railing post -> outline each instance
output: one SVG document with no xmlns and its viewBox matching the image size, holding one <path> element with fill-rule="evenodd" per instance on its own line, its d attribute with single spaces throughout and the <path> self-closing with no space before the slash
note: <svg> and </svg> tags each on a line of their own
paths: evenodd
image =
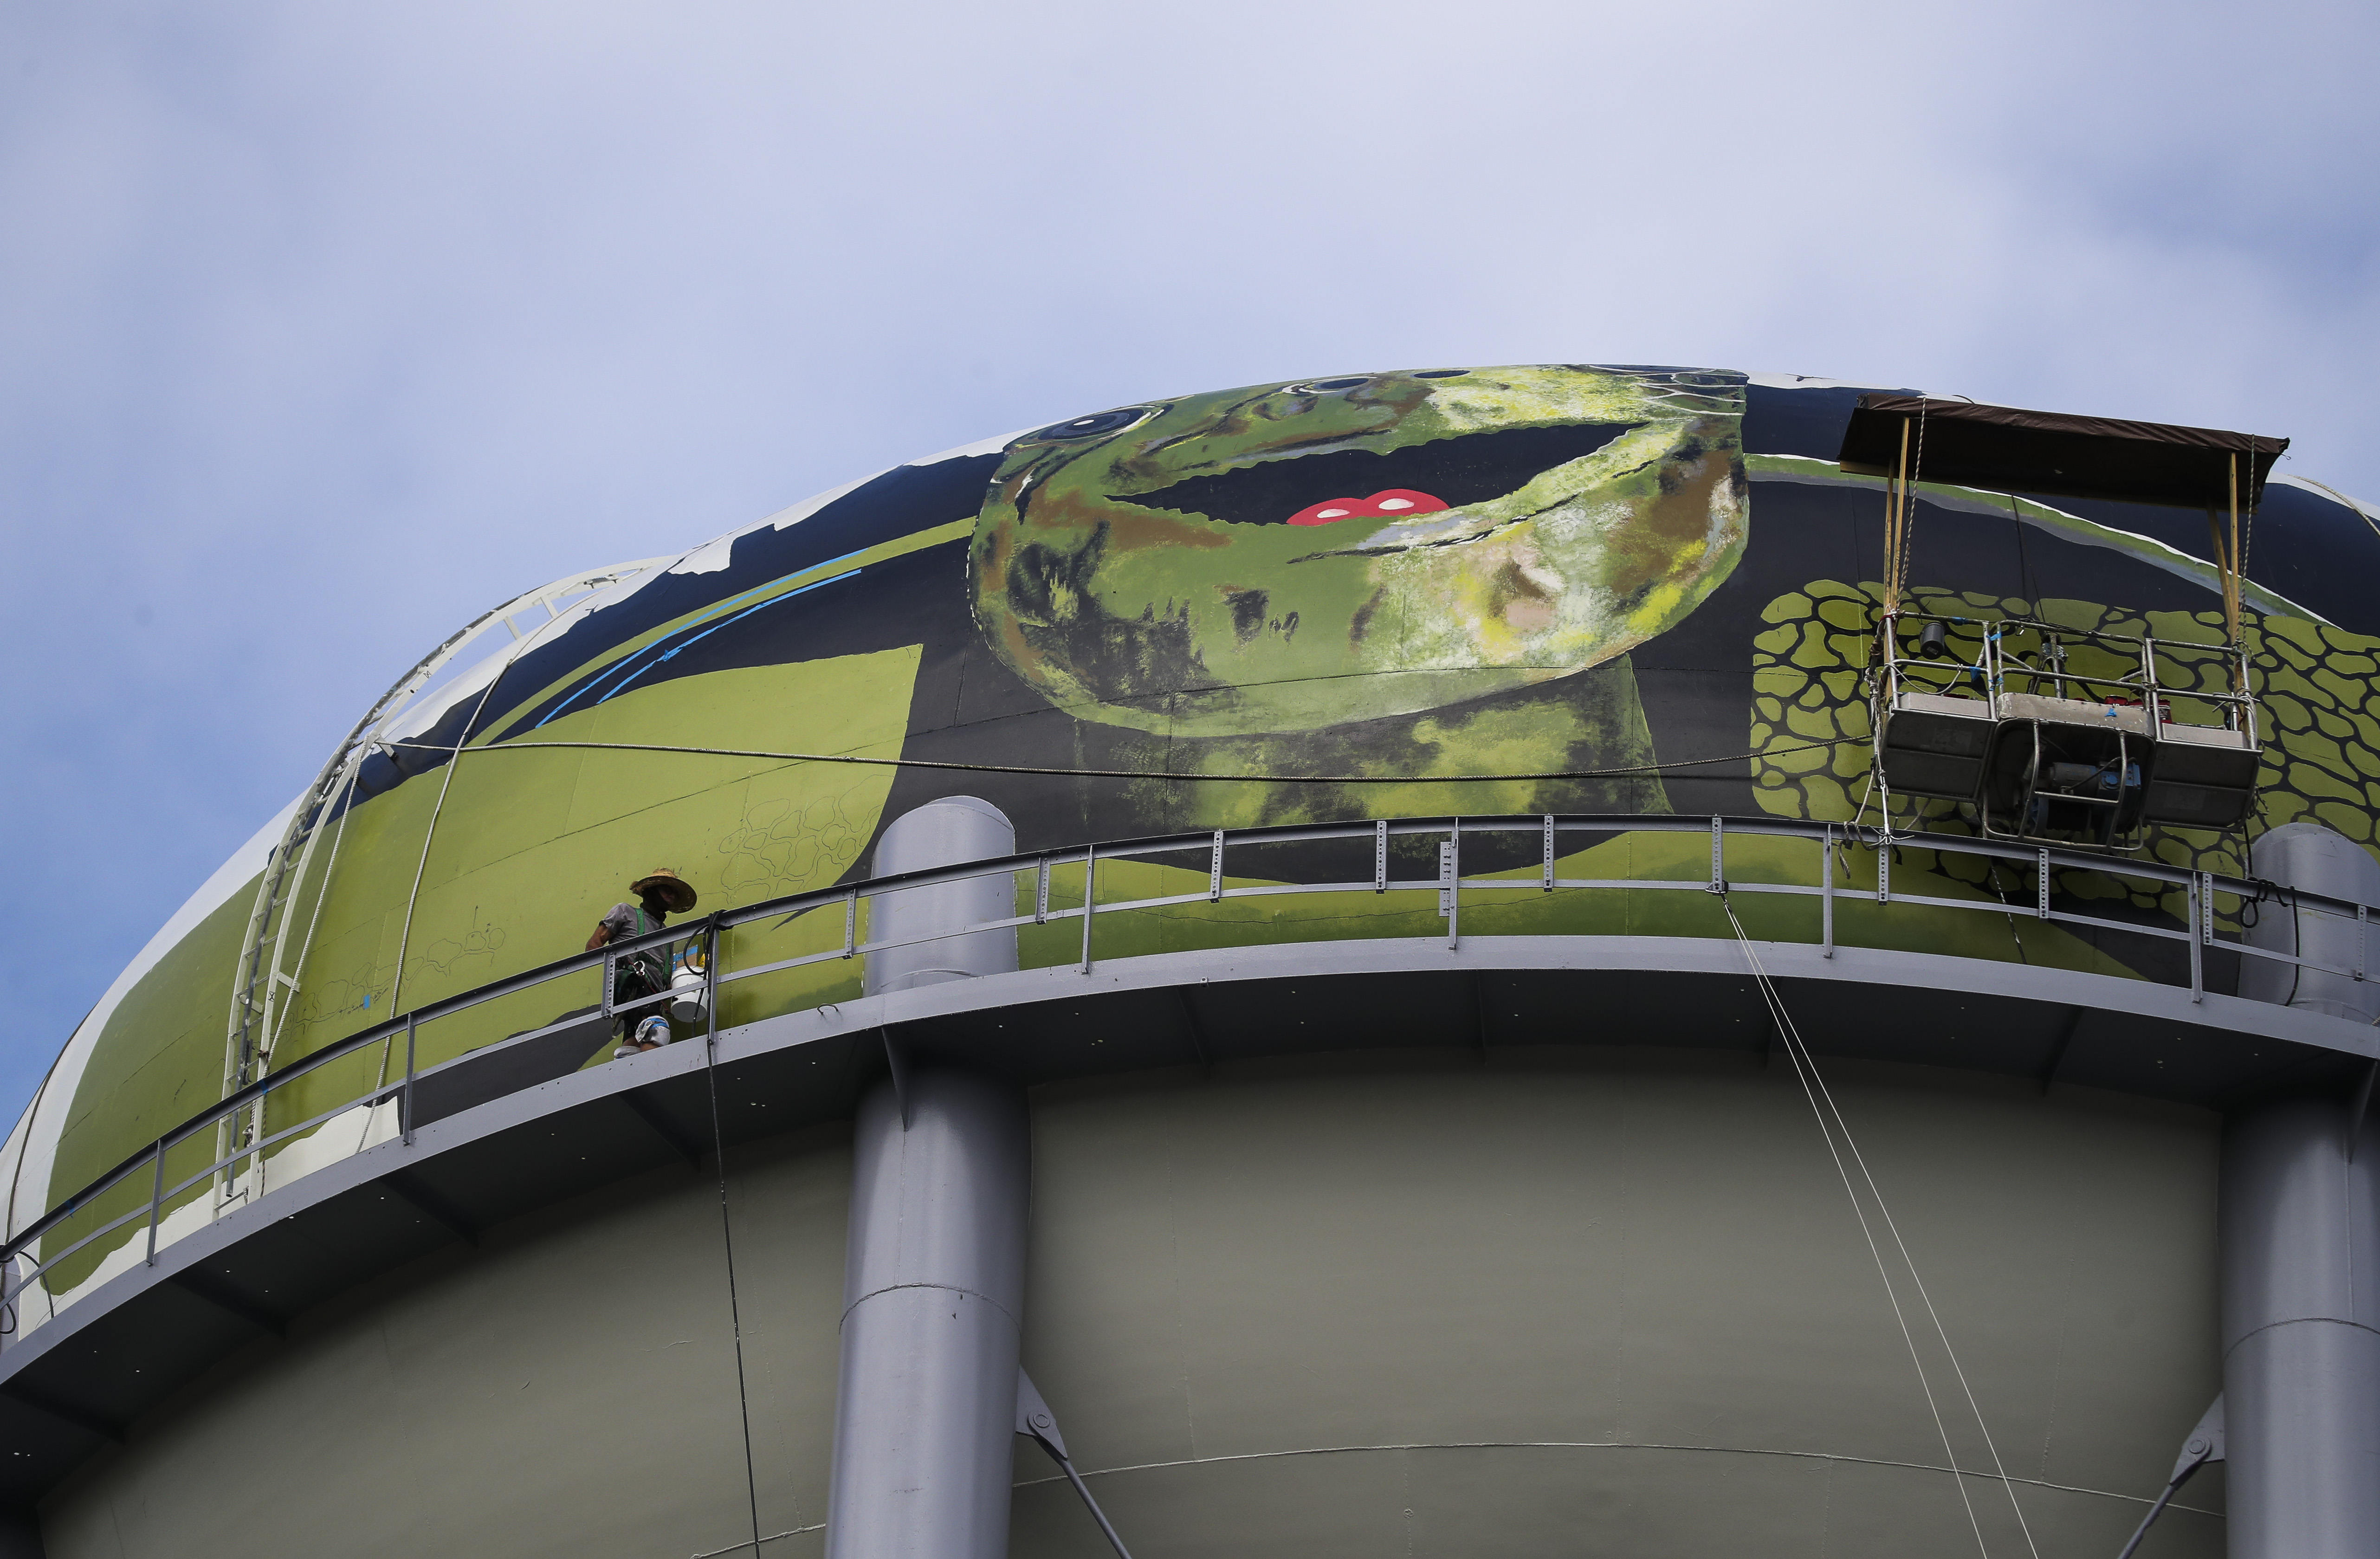
<svg viewBox="0 0 2380 1559">
<path fill-rule="evenodd" d="M 719 1009 L 718 980 L 721 960 L 722 927 L 715 919 L 705 933 L 706 956 L 704 968 L 706 1028 L 706 1065 L 714 1067 Z"/>
<path fill-rule="evenodd" d="M 1555 853 L 1556 849 L 1556 821 L 1552 813 L 1542 816 L 1543 844 L 1542 890 L 1549 894 L 1554 891 L 1556 877 Z"/>
<path fill-rule="evenodd" d="M 416 1038 L 417 1017 L 409 1013 L 407 1019 L 406 1069 L 401 1106 L 403 1145 L 410 1147 L 412 1141 L 414 1115 L 414 1089 L 416 1075 Z"/>
<path fill-rule="evenodd" d="M 1096 894 L 1097 846 L 1093 844 L 1086 846 L 1086 873 L 1080 971 L 1087 976 L 1092 966 L 1092 935 Z"/>
<path fill-rule="evenodd" d="M 1892 840 L 1887 829 L 1879 828 L 1877 832 L 1877 878 L 1876 901 L 1880 904 L 1889 903 L 1890 890 L 1889 871 L 1891 860 L 1890 854 Z"/>
<path fill-rule="evenodd" d="M 1710 823 L 1710 871 L 1709 892 L 1724 895 L 1727 886 L 1723 868 L 1723 816 L 1713 814 Z"/>
<path fill-rule="evenodd" d="M 1219 902 L 1222 895 L 1223 863 L 1225 833 L 1220 829 L 1213 832 L 1210 860 L 1208 902 Z"/>
<path fill-rule="evenodd" d="M 1387 891 L 1388 846 L 1388 824 L 1386 820 L 1376 820 L 1374 840 L 1374 890 L 1376 894 L 1383 894 Z"/>
<path fill-rule="evenodd" d="M 148 1224 L 146 1264 L 154 1267 L 156 1261 L 157 1236 L 161 1212 L 163 1187 L 163 1156 L 166 1139 L 160 1137 L 152 1152 L 152 1195 Z"/>
<path fill-rule="evenodd" d="M 854 956 L 856 947 L 856 920 L 857 890 L 856 886 L 846 891 L 844 903 L 845 912 L 843 956 L 847 959 Z"/>
<path fill-rule="evenodd" d="M 1441 874 L 1443 907 L 1448 924 L 1448 946 L 1451 951 L 1459 949 L 1459 887 L 1462 871 L 1460 861 L 1460 821 L 1458 817 L 1452 824 L 1441 858 Z"/>
<path fill-rule="evenodd" d="M 2200 911 L 2204 873 L 2192 872 L 2186 886 L 2190 956 L 2190 977 L 2192 1004 L 2204 1003 L 2203 945 L 2200 930 Z"/>
<path fill-rule="evenodd" d="M 1821 836 L 1822 848 L 1821 890 L 1822 912 L 1822 956 L 1828 959 L 1833 958 L 1835 947 L 1834 855 L 1832 824 L 1827 823 Z"/>
<path fill-rule="evenodd" d="M 2039 920 L 2047 920 L 2050 917 L 2050 873 L 2049 852 L 2046 846 L 2038 850 L 2036 890 L 2036 915 Z"/>
</svg>

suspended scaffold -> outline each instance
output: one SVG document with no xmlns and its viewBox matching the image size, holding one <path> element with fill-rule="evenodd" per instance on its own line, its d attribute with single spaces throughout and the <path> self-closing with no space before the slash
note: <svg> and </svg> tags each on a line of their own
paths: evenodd
<svg viewBox="0 0 2380 1559">
<path fill-rule="evenodd" d="M 2222 830 L 2240 824 L 2252 808 L 2262 750 L 2242 626 L 2243 522 L 2288 440 L 2212 430 L 2058 414 L 1927 397 L 1870 393 L 1858 401 L 1839 457 L 1844 471 L 1886 478 L 1884 588 L 1871 664 L 1876 778 L 1881 792 L 1966 803 L 1986 834 L 2123 849 L 2138 847 L 2149 824 Z M 1925 481 L 1998 492 L 2201 508 L 2206 513 L 2223 609 L 2224 640 L 2214 644 L 2080 629 L 2031 617 L 1974 618 L 1912 610 L 1905 606 L 1916 485 Z"/>
</svg>

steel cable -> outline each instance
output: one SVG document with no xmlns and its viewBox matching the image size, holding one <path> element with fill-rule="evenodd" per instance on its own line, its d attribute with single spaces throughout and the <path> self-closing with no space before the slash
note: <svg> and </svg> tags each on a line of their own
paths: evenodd
<svg viewBox="0 0 2380 1559">
<path fill-rule="evenodd" d="M 752 1553 L 759 1559 L 762 1542 L 757 1506 L 757 1483 L 749 1417 L 748 1393 L 740 1323 L 740 1308 L 734 1257 L 723 1137 L 716 1078 L 719 945 L 719 928 L 715 916 L 705 936 L 705 1073 L 713 1133 L 723 1252 L 727 1282 L 744 1454 L 746 1462 Z"/>
<path fill-rule="evenodd" d="M 2039 1559 L 2038 1550 L 1994 1441 L 1944 1326 L 1877 1186 L 1816 1066 L 1730 903 L 1722 892 L 1721 904 L 1751 967 L 1756 985 L 1779 1031 L 1852 1203 L 1912 1358 L 1981 1553 L 1990 1556 L 1961 1468 L 1903 1309 L 1843 1158 L 1845 1149 L 1856 1164 L 1917 1290 L 1982 1434 L 2034 1559 Z"/>
<path fill-rule="evenodd" d="M 1366 785 L 1432 785 L 1569 781 L 1658 773 L 1871 742 L 1869 737 L 1858 736 L 1693 760 L 1682 760 L 1591 770 L 1438 775 L 1393 774 L 1208 773 L 1119 769 L 1072 769 L 982 762 L 618 742 L 570 741 L 499 741 L 467 749 L 474 754 L 532 749 L 616 750 L 757 759 L 797 762 L 836 762 L 862 765 L 1058 777 L 1227 783 Z M 467 749 L 461 747 L 406 741 L 385 741 L 382 746 L 452 754 Z"/>
</svg>

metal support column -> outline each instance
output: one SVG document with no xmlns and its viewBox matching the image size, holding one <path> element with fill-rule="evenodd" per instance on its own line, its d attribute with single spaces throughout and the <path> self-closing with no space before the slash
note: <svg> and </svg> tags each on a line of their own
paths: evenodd
<svg viewBox="0 0 2380 1559">
<path fill-rule="evenodd" d="M 926 887 L 892 891 L 872 898 L 868 942 L 910 944 L 867 954 L 862 984 L 868 994 L 901 991 L 985 974 L 1015 971 L 1017 965 L 1015 928 L 928 937 L 1014 916 L 1015 884 L 1013 874 L 1000 873 Z M 871 874 L 883 876 L 1014 855 L 1014 828 L 997 808 L 973 797 L 942 798 L 912 810 L 885 828 L 873 858 Z"/>
<path fill-rule="evenodd" d="M 2228 1450 L 2228 1553 L 2235 1559 L 2336 1559 L 2380 1553 L 2380 1123 L 2356 1119 L 2343 1091 L 2264 1102 L 2227 1122 L 2220 1182 L 2222 1336 Z M 2380 864 L 2356 845 L 2314 824 L 2292 823 L 2256 841 L 2253 871 L 2284 888 L 2366 900 L 2380 896 Z M 2249 959 L 2241 993 L 2369 1023 L 2379 1013 L 2371 983 Z M 2342 966 L 2354 922 L 2287 903 L 2269 905 L 2251 941 L 2288 944 L 2287 951 Z"/>
<path fill-rule="evenodd" d="M 828 1559 L 1005 1559 L 1025 1274 L 1029 1173 L 1028 1125 L 1023 1094 L 1014 1085 L 930 1066 L 912 1070 L 907 1080 L 908 1127 L 891 1082 L 879 1083 L 857 1112 L 836 1422 L 825 1551 Z"/>
<path fill-rule="evenodd" d="M 2224 1139 L 2220 1200 L 2222 1322 L 2228 1448 L 2228 1552 L 2232 1559 L 2338 1559 L 2380 1553 L 2380 1124 L 2362 1122 L 2361 1151 L 2349 1158 L 2347 1102 L 2297 1098 L 2247 1112 L 2228 1123 Z"/>
<path fill-rule="evenodd" d="M 862 1100 L 856 1115 L 838 1399 L 825 1549 L 827 1559 L 1005 1559 L 1024 1290 L 1030 1158 L 1026 1103 L 1014 1084 L 929 1063 L 905 1067 L 901 1089 L 880 1081 Z M 877 874 L 919 870 L 1014 853 L 1014 832 L 999 810 L 973 798 L 952 798 L 917 808 L 888 827 L 873 860 Z M 907 940 L 1014 914 L 1014 880 L 1004 875 L 889 894 L 873 901 L 871 941 Z M 1015 968 L 1015 932 L 962 933 L 868 955 L 865 985 L 870 995 Z"/>
</svg>

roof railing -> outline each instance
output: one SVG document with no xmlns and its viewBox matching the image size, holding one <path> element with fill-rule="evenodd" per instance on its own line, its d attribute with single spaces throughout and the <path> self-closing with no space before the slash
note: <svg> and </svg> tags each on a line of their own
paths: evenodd
<svg viewBox="0 0 2380 1559">
<path fill-rule="evenodd" d="M 672 1001 L 675 991 L 614 1003 L 612 969 L 623 954 L 699 945 L 702 1005 L 715 1024 L 721 988 L 765 975 L 978 932 L 1082 919 L 1079 968 L 1093 967 L 1097 917 L 1283 895 L 1435 893 L 1450 946 L 1460 946 L 1464 895 L 1572 891 L 1682 891 L 1805 896 L 1818 899 L 1817 941 L 1827 957 L 1835 953 L 1837 902 L 1853 899 L 2010 916 L 2187 944 L 2192 999 L 2203 999 L 2207 948 L 2361 980 L 2368 976 L 2368 926 L 2380 907 L 2289 890 L 2288 903 L 2355 920 L 2357 956 L 2350 969 L 2216 937 L 2214 901 L 2218 895 L 2261 903 L 2276 896 L 2272 883 L 2077 849 L 1954 834 L 1895 833 L 1852 824 L 1788 819 L 1605 814 L 1434 818 L 1209 831 L 1089 844 L 885 876 L 768 899 L 576 955 L 443 998 L 340 1040 L 258 1078 L 164 1133 L 0 1244 L 0 1261 L 17 1261 L 15 1333 L 30 1330 L 21 1311 L 38 1285 L 52 1311 L 108 1273 L 104 1264 L 59 1293 L 49 1279 L 60 1264 L 126 1227 L 146 1224 L 141 1259 L 155 1263 L 165 1211 L 187 1193 L 349 1113 L 401 1101 L 400 1131 L 410 1140 L 413 1094 L 423 1078 L 590 1021 L 589 1010 L 468 1050 L 431 1067 L 418 1067 L 418 1037 L 423 1026 L 578 973 L 601 971 L 604 1018 Z M 1002 874 L 1032 873 L 1031 911 L 917 937 L 861 942 L 858 905 L 891 893 Z M 388 1047 L 380 1081 L 330 1107 L 234 1148 L 166 1183 L 168 1155 L 280 1090 L 376 1046 Z M 1563 878 L 1557 860 L 1582 848 L 1582 837 L 1708 833 L 1708 878 Z M 2030 871 L 2035 895 L 2029 909 L 2002 896 L 1961 898 L 1895 892 L 1889 875 L 1894 853 L 1906 848 L 1974 857 Z M 2185 896 L 2181 929 L 2052 907 L 2050 882 L 2058 871 L 2079 871 L 2155 884 Z M 1333 842 L 1365 842 L 1369 874 L 1339 881 L 1226 883 L 1223 861 L 1231 850 Z M 732 970 L 723 968 L 726 933 L 744 926 L 837 907 L 843 910 L 840 945 Z M 1099 903 L 1097 871 L 1116 862 L 1177 855 L 1203 856 L 1204 883 L 1194 891 Z M 1806 840 L 1818 849 L 1815 883 L 1730 881 L 1725 848 L 1730 835 Z M 41 1240 L 146 1171 L 149 1196 L 55 1251 L 33 1252 Z M 1390 877 L 1391 842 L 1438 839 L 1437 871 L 1423 877 Z M 1536 850 L 1501 848 L 1488 875 L 1467 874 L 1462 861 L 1466 840 L 1536 834 Z M 1051 871 L 1081 866 L 1084 902 L 1050 907 Z M 1851 850 L 1876 852 L 1874 888 L 1849 885 Z M 402 1078 L 386 1076 L 400 1037 L 406 1053 Z"/>
</svg>

